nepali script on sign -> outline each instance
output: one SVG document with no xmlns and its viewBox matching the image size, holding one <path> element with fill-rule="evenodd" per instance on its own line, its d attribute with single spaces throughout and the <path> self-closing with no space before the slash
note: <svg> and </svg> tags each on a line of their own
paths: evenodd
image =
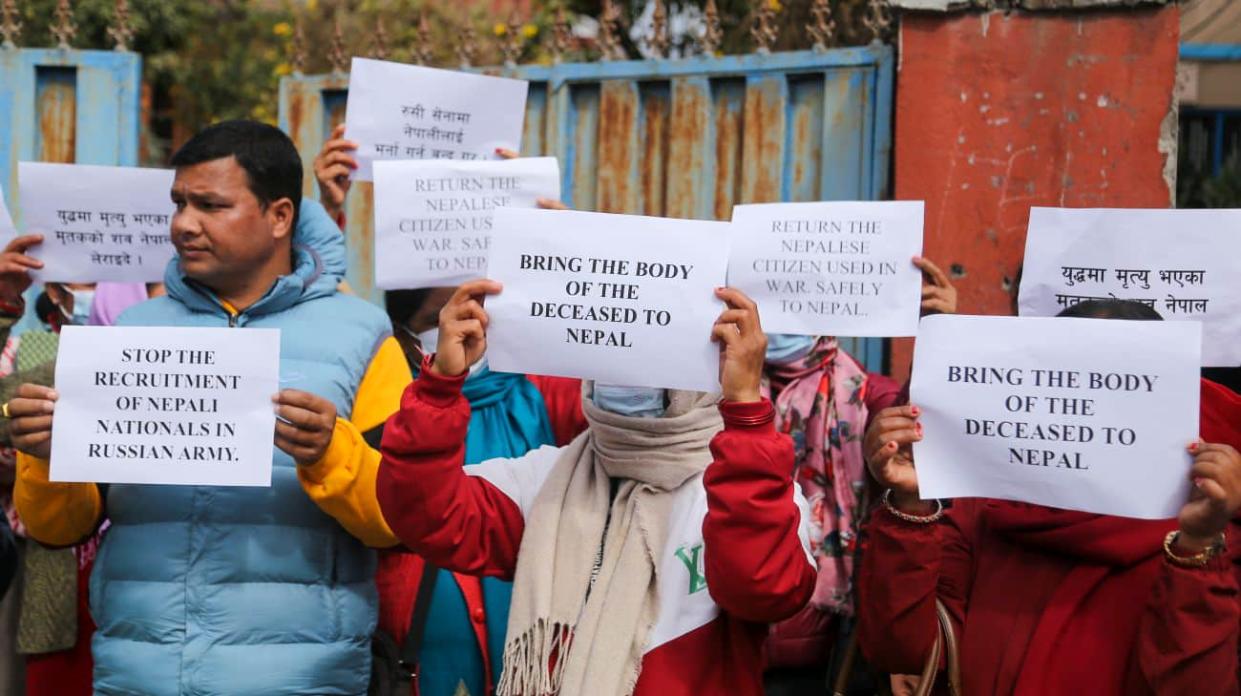
<svg viewBox="0 0 1241 696">
<path fill-rule="evenodd" d="M 1241 364 L 1241 210 L 1097 209 L 1032 208 L 1019 299 L 1019 313 L 1024 316 L 1051 316 L 1079 302 L 1094 299 L 1122 299 L 1138 301 L 1156 310 L 1166 320 L 1197 320 L 1203 323 L 1202 366 L 1233 367 Z"/>
<path fill-rule="evenodd" d="M 537 198 L 560 199 L 559 170 L 556 157 L 544 157 L 494 161 L 461 162 L 438 160 L 376 162 L 374 190 L 376 286 L 389 289 L 453 286 L 485 275 L 495 209 L 502 207 L 535 208 Z"/>
<path fill-rule="evenodd" d="M 372 181 L 372 162 L 385 159 L 444 159 L 465 160 L 496 159 L 495 148 L 520 149 L 528 85 L 527 81 L 381 61 L 354 57 L 352 61 L 346 109 L 346 137 L 358 143 L 359 147 L 355 155 L 359 166 L 353 175 L 356 180 Z"/>
<path fill-rule="evenodd" d="M 745 292 L 759 304 L 764 330 L 773 333 L 846 336 L 910 336 L 916 334 L 921 296 L 921 272 L 912 263 L 912 257 L 921 254 L 923 229 L 923 202 L 901 201 L 897 202 L 826 202 L 741 205 L 734 207 L 732 222 L 733 245 L 729 268 L 729 284 Z"/>
<path fill-rule="evenodd" d="M 272 398 L 279 389 L 280 330 L 164 327 L 69 327 L 61 335 L 56 370 L 56 405 L 52 441 L 51 480 L 81 482 L 245 486 L 270 486 L 275 413 Z"/>
<path fill-rule="evenodd" d="M 594 379 L 607 384 L 707 391 L 718 391 L 719 349 L 711 340 L 712 326 L 725 306 L 713 296 L 714 289 L 725 284 L 728 249 L 727 223 L 565 211 L 506 208 L 497 210 L 489 264 L 489 276 L 505 285 L 501 294 L 486 299 L 489 319 L 487 359 L 492 370 Z"/>
<path fill-rule="evenodd" d="M 43 234 L 43 242 L 31 249 L 30 254 L 45 262 L 45 269 L 31 274 L 38 280 L 64 282 L 157 282 L 163 280 L 166 265 L 175 252 L 170 235 L 171 216 L 176 210 L 169 196 L 175 172 L 169 170 L 87 165 L 20 162 L 18 168 L 20 202 L 24 232 Z"/>
<path fill-rule="evenodd" d="M 1191 459 L 1185 447 L 1198 437 L 1200 324 L 1196 322 L 1129 321 L 1100 319 L 940 316 L 923 319 L 916 344 L 911 382 L 911 402 L 922 410 L 923 439 L 913 445 L 921 497 L 925 499 L 969 497 L 999 498 L 1073 510 L 1146 519 L 1173 518 L 1188 498 Z"/>
</svg>

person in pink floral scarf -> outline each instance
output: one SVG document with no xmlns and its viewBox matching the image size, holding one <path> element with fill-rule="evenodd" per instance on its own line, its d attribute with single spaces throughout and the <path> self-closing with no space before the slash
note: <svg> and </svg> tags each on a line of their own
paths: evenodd
<svg viewBox="0 0 1241 696">
<path fill-rule="evenodd" d="M 811 545 L 818 567 L 817 584 L 810 603 L 800 614 L 773 627 L 765 648 L 767 669 L 765 684 L 768 696 L 822 693 L 844 657 L 854 614 L 853 577 L 860 525 L 868 482 L 861 444 L 870 415 L 897 403 L 903 387 L 889 376 L 867 372 L 858 361 L 841 348 L 836 337 L 821 337 L 769 334 L 764 386 L 776 409 L 776 428 L 794 439 L 796 479 L 811 506 Z M 929 260 L 918 257 L 913 262 L 924 272 L 922 314 L 956 312 L 956 291 L 946 274 Z"/>
</svg>

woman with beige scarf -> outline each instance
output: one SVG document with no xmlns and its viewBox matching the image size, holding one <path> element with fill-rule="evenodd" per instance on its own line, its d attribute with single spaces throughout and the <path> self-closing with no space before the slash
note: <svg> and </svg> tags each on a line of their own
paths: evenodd
<svg viewBox="0 0 1241 696">
<path fill-rule="evenodd" d="M 461 286 L 441 313 L 438 349 L 403 396 L 401 410 L 386 424 L 377 492 L 386 521 L 407 546 L 441 566 L 460 572 L 514 579 L 514 587 L 499 695 L 504 696 L 667 696 L 713 693 L 761 696 L 761 650 L 768 623 L 789 617 L 808 603 L 816 578 L 809 554 L 806 508 L 792 480 L 793 443 L 773 429 L 773 406 L 759 392 L 766 344 L 755 304 L 735 289 L 716 290 L 727 306 L 712 330 L 720 348 L 721 395 L 586 384 L 582 402 L 590 428 L 565 448 L 542 447 L 518 459 L 502 459 L 461 467 L 470 408 L 460 392 L 468 367 L 485 353 L 487 317 L 482 301 L 501 287 L 485 279 Z"/>
</svg>

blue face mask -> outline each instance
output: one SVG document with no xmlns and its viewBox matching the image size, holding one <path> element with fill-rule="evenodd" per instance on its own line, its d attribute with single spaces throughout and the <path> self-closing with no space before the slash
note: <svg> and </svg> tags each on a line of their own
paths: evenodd
<svg viewBox="0 0 1241 696">
<path fill-rule="evenodd" d="M 816 341 L 816 337 L 788 334 L 767 334 L 766 361 L 777 364 L 786 364 L 808 355 Z"/>
<path fill-rule="evenodd" d="M 596 384 L 592 395 L 593 403 L 599 408 L 615 414 L 632 417 L 655 418 L 662 416 L 665 410 L 665 389 Z"/>
<path fill-rule="evenodd" d="M 73 309 L 71 313 L 67 312 L 61 307 L 61 312 L 68 324 L 75 325 L 86 325 L 88 320 L 95 293 L 94 290 L 72 290 L 64 288 L 73 297 Z"/>
</svg>

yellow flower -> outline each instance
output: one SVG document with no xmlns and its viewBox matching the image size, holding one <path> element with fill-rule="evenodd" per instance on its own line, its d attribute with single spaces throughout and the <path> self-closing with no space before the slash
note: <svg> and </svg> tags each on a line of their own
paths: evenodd
<svg viewBox="0 0 1241 696">
<path fill-rule="evenodd" d="M 318 5 L 317 0 L 306 0 L 306 6 L 307 10 L 312 11 L 316 10 Z"/>
<path fill-rule="evenodd" d="M 768 0 L 768 4 L 772 11 L 779 13 L 782 9 L 782 5 L 780 0 Z"/>
<path fill-rule="evenodd" d="M 507 26 L 502 23 L 496 23 L 493 27 L 493 32 L 496 37 L 503 36 L 507 34 Z"/>
<path fill-rule="evenodd" d="M 530 39 L 534 38 L 538 35 L 539 31 L 538 27 L 532 24 L 525 24 L 522 28 L 522 33 L 525 38 Z"/>
<path fill-rule="evenodd" d="M 275 68 L 274 72 L 276 76 L 281 77 L 289 75 L 292 73 L 292 66 L 288 63 L 279 63 Z"/>
<path fill-rule="evenodd" d="M 273 33 L 277 36 L 288 36 L 292 34 L 292 26 L 287 22 L 279 22 L 273 26 Z"/>
</svg>

